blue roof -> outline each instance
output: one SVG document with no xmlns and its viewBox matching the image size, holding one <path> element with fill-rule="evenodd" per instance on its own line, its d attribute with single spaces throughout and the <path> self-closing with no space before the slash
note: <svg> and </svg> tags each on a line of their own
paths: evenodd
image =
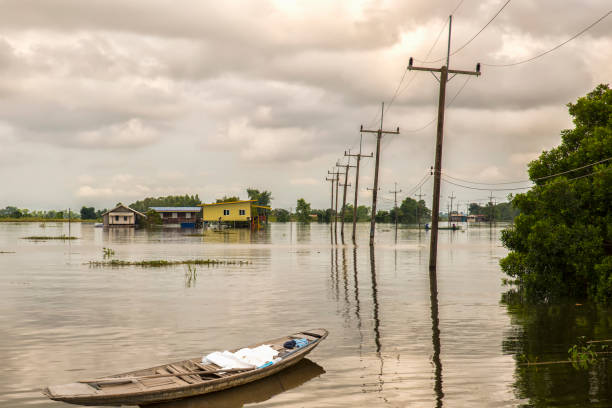
<svg viewBox="0 0 612 408">
<path fill-rule="evenodd" d="M 148 207 L 152 210 L 159 212 L 199 212 L 201 211 L 201 207 Z"/>
</svg>

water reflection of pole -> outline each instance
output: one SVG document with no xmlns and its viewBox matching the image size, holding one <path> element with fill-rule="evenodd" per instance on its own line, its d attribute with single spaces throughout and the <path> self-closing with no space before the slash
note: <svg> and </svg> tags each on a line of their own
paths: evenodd
<svg viewBox="0 0 612 408">
<path fill-rule="evenodd" d="M 430 280 L 430 292 L 431 310 L 432 328 L 433 358 L 435 369 L 435 382 L 434 389 L 436 396 L 436 407 L 442 407 L 444 395 L 442 385 L 442 365 L 440 357 L 441 348 L 440 335 L 438 312 L 437 283 L 436 269 L 430 270 L 429 276 Z"/>
<path fill-rule="evenodd" d="M 379 309 L 377 294 L 377 287 L 375 265 L 374 247 L 370 245 L 371 280 L 372 284 L 373 317 L 374 323 L 373 332 L 374 330 L 374 337 L 376 348 L 376 353 L 380 361 L 379 384 L 379 392 L 381 392 L 383 387 L 384 382 L 382 378 L 383 372 L 384 360 L 381 353 L 380 328 Z"/>
<path fill-rule="evenodd" d="M 334 288 L 334 281 L 335 283 L 334 274 L 334 264 L 333 249 L 334 248 L 330 247 L 330 279 L 332 287 L 332 291 Z"/>
<path fill-rule="evenodd" d="M 358 280 L 357 257 L 357 247 L 353 247 L 353 254 L 354 276 L 354 282 L 355 308 L 355 313 L 357 320 L 358 328 L 362 338 L 361 327 L 360 307 L 359 294 Z M 361 342 L 360 345 L 361 348 Z"/>
<path fill-rule="evenodd" d="M 350 303 L 348 293 L 348 272 L 346 256 L 346 247 L 343 247 L 342 250 L 343 273 L 344 298 L 345 302 L 345 318 L 348 322 L 349 317 Z"/>
<path fill-rule="evenodd" d="M 338 249 L 336 246 L 335 249 L 335 295 L 337 301 L 339 298 L 339 272 L 338 253 Z"/>
</svg>

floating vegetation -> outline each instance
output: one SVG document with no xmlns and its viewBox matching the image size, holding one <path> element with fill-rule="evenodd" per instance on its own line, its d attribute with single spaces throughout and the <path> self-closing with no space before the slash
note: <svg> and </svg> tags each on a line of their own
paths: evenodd
<svg viewBox="0 0 612 408">
<path fill-rule="evenodd" d="M 223 260 L 201 259 L 195 259 L 172 261 L 162 260 L 127 261 L 123 260 L 111 259 L 113 260 L 99 261 L 89 261 L 90 266 L 102 267 L 106 266 L 115 267 L 136 266 L 145 267 L 167 267 L 177 265 L 244 265 L 249 264 L 249 261 L 235 260 Z"/>
<path fill-rule="evenodd" d="M 612 340 L 585 341 L 584 336 L 579 338 L 579 344 L 572 345 L 568 350 L 568 360 L 548 361 L 538 361 L 538 356 L 531 360 L 523 354 L 517 355 L 517 360 L 522 363 L 519 365 L 535 366 L 557 364 L 571 364 L 576 369 L 586 369 L 597 361 L 598 357 L 612 354 L 612 352 L 608 351 L 608 344 L 601 344 L 598 351 L 594 343 L 604 343 L 611 342 Z"/>
<path fill-rule="evenodd" d="M 197 276 L 197 271 L 195 267 L 190 264 L 188 264 L 185 273 L 185 288 L 189 288 L 193 286 L 195 287 Z"/>
<path fill-rule="evenodd" d="M 78 239 L 78 237 L 63 235 L 59 235 L 61 236 L 31 236 L 23 237 L 23 239 L 34 240 L 73 240 Z"/>
<path fill-rule="evenodd" d="M 586 369 L 589 365 L 594 363 L 597 357 L 597 353 L 592 349 L 592 343 L 585 346 L 581 345 L 574 345 L 568 349 L 569 359 L 574 367 L 578 369 Z"/>
<path fill-rule="evenodd" d="M 13 254 L 17 252 L 11 251 L 0 251 L 0 254 Z"/>
<path fill-rule="evenodd" d="M 104 258 L 108 258 L 114 255 L 115 255 L 115 251 L 113 249 L 109 248 L 103 247 L 103 254 Z"/>
</svg>

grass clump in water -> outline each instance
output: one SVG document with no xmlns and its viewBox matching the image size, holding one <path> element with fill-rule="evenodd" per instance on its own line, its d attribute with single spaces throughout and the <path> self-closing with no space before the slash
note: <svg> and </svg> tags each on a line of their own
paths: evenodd
<svg viewBox="0 0 612 408">
<path fill-rule="evenodd" d="M 23 237 L 23 239 L 34 240 L 73 240 L 78 239 L 78 237 L 63 235 L 59 235 L 61 236 L 31 236 Z"/>
<path fill-rule="evenodd" d="M 155 260 L 129 261 L 113 259 L 112 260 L 100 261 L 90 261 L 88 265 L 93 266 L 102 267 L 106 266 L 115 267 L 133 266 L 148 267 L 167 267 L 177 265 L 240 265 L 247 264 L 250 262 L 239 260 L 238 261 L 230 260 L 194 259 L 173 261 L 165 260 Z"/>
</svg>

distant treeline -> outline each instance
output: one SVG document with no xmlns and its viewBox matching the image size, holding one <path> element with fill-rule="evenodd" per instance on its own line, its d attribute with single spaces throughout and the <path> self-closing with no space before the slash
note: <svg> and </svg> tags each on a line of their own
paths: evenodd
<svg viewBox="0 0 612 408">
<path fill-rule="evenodd" d="M 431 217 L 431 210 L 427 208 L 423 200 L 418 202 L 411 198 L 406 198 L 397 209 L 392 209 L 389 211 L 383 210 L 377 211 L 376 218 L 376 222 L 394 222 L 397 214 L 398 222 L 408 224 L 413 223 L 417 223 L 417 216 L 419 221 L 428 221 Z M 325 209 L 311 209 L 311 205 L 302 198 L 297 200 L 295 213 L 291 213 L 285 209 L 275 209 L 271 211 L 275 221 L 280 222 L 294 221 L 305 222 L 315 221 L 322 222 L 330 222 L 334 220 L 334 212 L 331 208 Z M 371 207 L 363 205 L 357 206 L 356 218 L 358 222 L 371 221 Z M 344 217 L 345 222 L 351 222 L 353 218 L 353 207 L 350 203 L 345 206 Z M 341 208 L 337 211 L 341 214 Z"/>
<path fill-rule="evenodd" d="M 498 220 L 503 221 L 512 221 L 521 211 L 509 202 L 492 205 L 491 203 L 487 203 L 484 207 L 476 203 L 471 203 L 469 206 L 469 215 L 486 215 L 490 219 Z"/>
<path fill-rule="evenodd" d="M 3 209 L 0 209 L 0 218 L 23 219 L 66 219 L 68 218 L 77 219 L 81 218 L 79 213 L 72 211 L 71 210 L 69 215 L 68 210 L 35 210 L 23 209 L 13 206 L 8 206 Z"/>
</svg>

